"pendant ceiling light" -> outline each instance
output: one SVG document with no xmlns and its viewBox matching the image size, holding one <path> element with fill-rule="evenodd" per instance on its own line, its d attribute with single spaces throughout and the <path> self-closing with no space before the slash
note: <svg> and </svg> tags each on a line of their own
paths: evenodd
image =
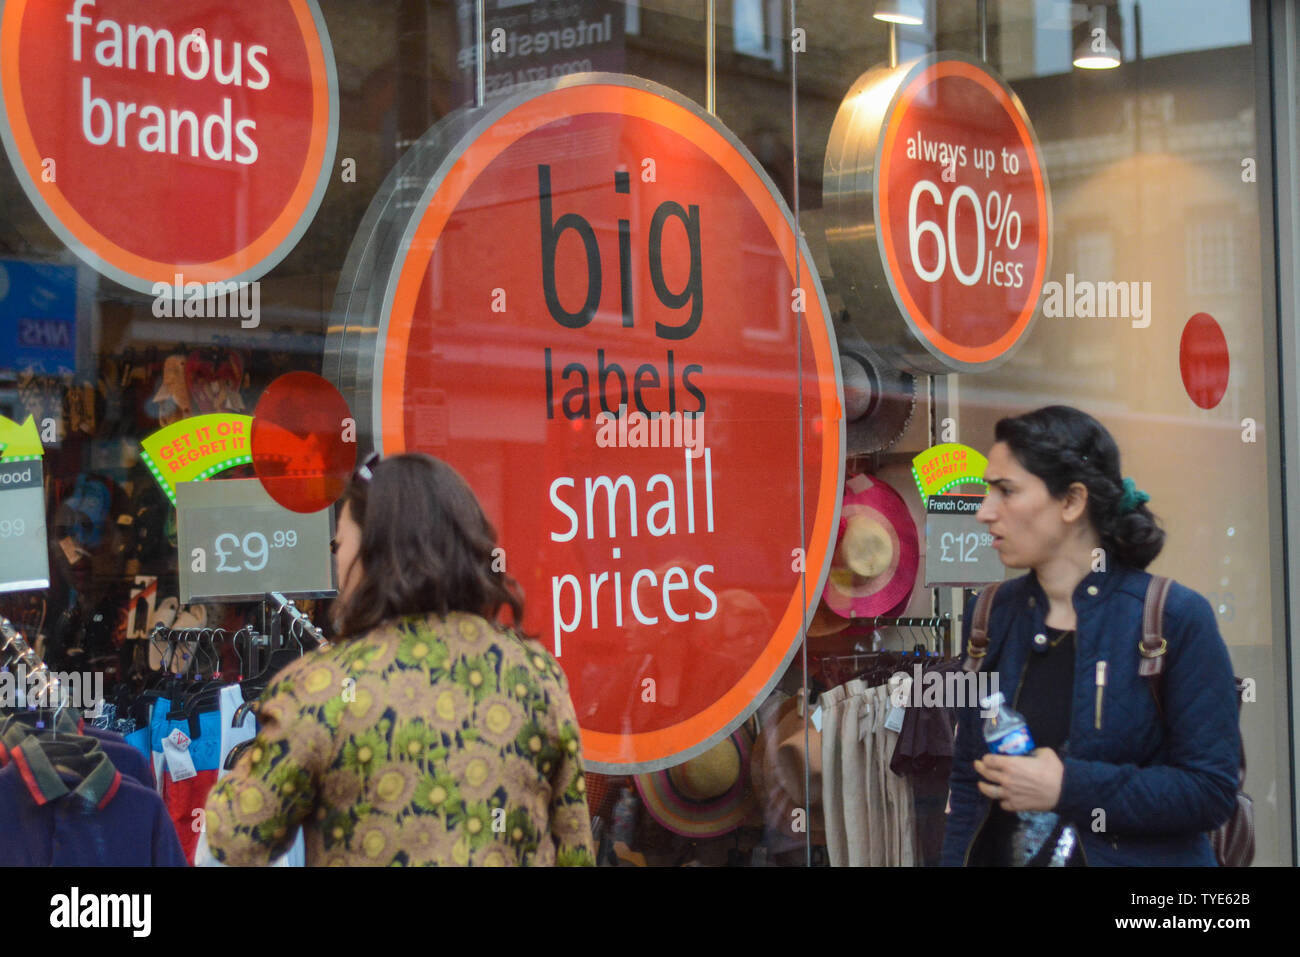
<svg viewBox="0 0 1300 957">
<path fill-rule="evenodd" d="M 1122 55 L 1112 36 L 1112 20 L 1110 8 L 1102 3 L 1091 6 L 1087 20 L 1075 28 L 1075 45 L 1073 63 L 1075 67 L 1085 69 L 1111 69 L 1121 65 Z"/>
<path fill-rule="evenodd" d="M 924 23 L 924 11 L 920 0 L 878 0 L 875 7 L 874 18 L 885 22 L 906 25 L 920 25 Z"/>
</svg>

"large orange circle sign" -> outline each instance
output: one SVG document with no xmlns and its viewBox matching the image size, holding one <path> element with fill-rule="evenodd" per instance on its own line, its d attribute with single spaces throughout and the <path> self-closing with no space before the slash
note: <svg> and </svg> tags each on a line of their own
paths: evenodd
<svg viewBox="0 0 1300 957">
<path fill-rule="evenodd" d="M 63 2 L 4 0 L 0 23 L 0 135 L 19 180 L 47 224 L 81 258 L 110 278 L 139 291 L 159 295 L 163 286 L 255 280 L 278 263 L 301 238 L 323 198 L 332 165 L 338 130 L 338 92 L 332 50 L 317 0 L 266 0 L 216 5 L 198 0 L 67 0 Z"/>
<path fill-rule="evenodd" d="M 385 453 L 417 449 L 447 459 L 470 480 L 502 537 L 501 564 L 526 590 L 525 626 L 559 657 L 578 711 L 586 761 L 595 770 L 627 773 L 675 764 L 723 739 L 752 712 L 790 664 L 823 582 L 838 511 L 844 437 L 835 343 L 818 279 L 782 199 L 748 153 L 714 118 L 669 90 L 629 78 L 591 73 L 480 113 L 454 137 L 456 119 L 425 138 L 444 147 L 423 196 L 395 199 L 413 174 L 404 168 L 357 240 L 338 303 L 373 358 L 373 427 Z M 348 391 L 354 352 L 341 342 L 339 376 Z M 350 386 L 364 409 L 365 357 Z M 411 212 L 404 228 L 385 227 L 403 206 Z M 400 232 L 391 261 L 374 251 Z"/>
<path fill-rule="evenodd" d="M 843 278 L 851 314 L 865 336 L 884 354 L 913 372 L 982 372 L 1007 360 L 1031 327 L 1048 269 L 1051 234 L 1050 200 L 1046 175 L 1033 130 L 1018 97 L 984 65 L 959 54 L 941 53 L 893 69 L 877 68 L 861 77 L 840 108 L 828 148 L 825 186 L 832 227 L 828 232 L 837 278 Z M 893 295 L 879 296 L 882 285 Z"/>
</svg>

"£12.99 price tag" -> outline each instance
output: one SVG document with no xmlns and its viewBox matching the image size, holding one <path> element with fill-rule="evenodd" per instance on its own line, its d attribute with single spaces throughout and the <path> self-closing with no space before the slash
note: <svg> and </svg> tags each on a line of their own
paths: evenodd
<svg viewBox="0 0 1300 957">
<path fill-rule="evenodd" d="M 993 545 L 993 537 L 975 516 L 983 500 L 983 495 L 930 495 L 927 501 L 925 583 L 927 587 L 938 585 L 978 585 L 1004 580 L 1005 567 Z"/>
</svg>

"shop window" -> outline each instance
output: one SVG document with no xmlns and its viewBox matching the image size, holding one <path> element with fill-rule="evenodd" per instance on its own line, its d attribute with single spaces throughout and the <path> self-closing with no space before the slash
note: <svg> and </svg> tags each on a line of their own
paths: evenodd
<svg viewBox="0 0 1300 957">
<path fill-rule="evenodd" d="M 733 32 L 734 48 L 736 53 L 770 61 L 774 71 L 783 68 L 783 49 L 780 41 L 781 35 L 782 15 L 781 0 L 735 0 L 733 7 Z"/>
<path fill-rule="evenodd" d="M 743 339 L 748 342 L 784 342 L 788 336 L 788 321 L 791 314 L 789 295 L 779 280 L 781 264 L 774 258 L 752 247 L 742 246 L 742 253 L 748 286 L 769 289 L 771 309 L 746 318 L 742 330 Z"/>
<path fill-rule="evenodd" d="M 1214 294 L 1231 293 L 1237 289 L 1237 241 L 1235 224 L 1227 210 L 1204 215 L 1189 226 L 1186 236 L 1186 255 L 1189 290 L 1195 294 Z"/>
<path fill-rule="evenodd" d="M 1114 262 L 1114 249 L 1112 237 L 1107 232 L 1083 231 L 1074 238 L 1074 270 L 1076 277 L 1097 281 L 1108 281 L 1113 274 Z"/>
</svg>

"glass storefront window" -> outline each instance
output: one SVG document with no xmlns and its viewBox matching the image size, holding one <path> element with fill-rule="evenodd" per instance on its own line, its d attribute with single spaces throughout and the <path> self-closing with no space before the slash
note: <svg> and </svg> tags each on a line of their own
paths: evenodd
<svg viewBox="0 0 1300 957">
<path fill-rule="evenodd" d="M 300 589 L 276 565 L 302 543 L 335 537 L 339 515 L 274 524 L 283 498 L 256 479 L 316 468 L 343 442 L 349 462 L 311 489 L 334 489 L 370 453 L 428 452 L 463 474 L 500 538 L 493 569 L 516 578 L 526 599 L 522 629 L 554 656 L 571 695 L 587 770 L 581 790 L 600 866 L 937 866 L 948 809 L 952 711 L 902 707 L 912 680 L 958 670 L 972 590 L 1024 572 L 1004 569 L 977 525 L 939 522 L 927 499 L 939 491 L 983 494 L 978 472 L 930 487 L 917 457 L 943 445 L 989 456 L 998 420 L 1052 404 L 1081 408 L 1108 427 L 1168 537 L 1152 569 L 1205 596 L 1248 694 L 1241 713 L 1260 865 L 1293 864 L 1294 815 L 1277 319 L 1274 226 L 1272 79 L 1261 65 L 1263 4 L 1169 0 L 916 2 L 922 23 L 889 27 L 859 0 L 485 0 L 414 0 L 233 3 L 219 15 L 198 4 L 97 3 L 7 4 L 1 25 L 6 160 L 0 168 L 0 476 L 37 474 L 0 489 L 0 533 L 25 544 L 0 562 L 0 610 L 51 671 L 100 675 L 102 727 L 129 736 L 149 731 L 158 690 L 202 679 L 230 686 L 311 648 L 298 611 L 336 639 L 331 573 Z M 933 183 L 892 199 L 873 151 L 893 86 L 863 76 L 946 54 L 987 81 L 1007 113 L 952 110 L 951 128 L 922 130 L 954 154 L 996 135 L 1037 152 L 1039 181 L 1011 172 L 1006 150 L 978 175 L 936 159 Z M 199 571 L 176 480 L 242 484 L 265 527 L 212 527 L 220 557 L 264 578 L 210 601 L 187 584 Z M 340 393 L 339 437 L 281 403 L 274 446 L 240 438 L 271 418 L 267 390 L 291 373 L 316 373 Z M 986 562 L 966 580 L 940 569 L 968 535 Z M 183 833 L 207 794 L 169 805 L 189 861 L 205 851 Z M 891 265 L 876 241 L 896 225 L 911 258 Z M 1006 315 L 1012 349 L 973 342 Z M 897 305 L 906 298 L 934 321 L 930 338 Z M 1036 293 L 1020 303 L 1016 256 Z M 1080 47 L 1116 66 L 1082 69 Z"/>
</svg>

